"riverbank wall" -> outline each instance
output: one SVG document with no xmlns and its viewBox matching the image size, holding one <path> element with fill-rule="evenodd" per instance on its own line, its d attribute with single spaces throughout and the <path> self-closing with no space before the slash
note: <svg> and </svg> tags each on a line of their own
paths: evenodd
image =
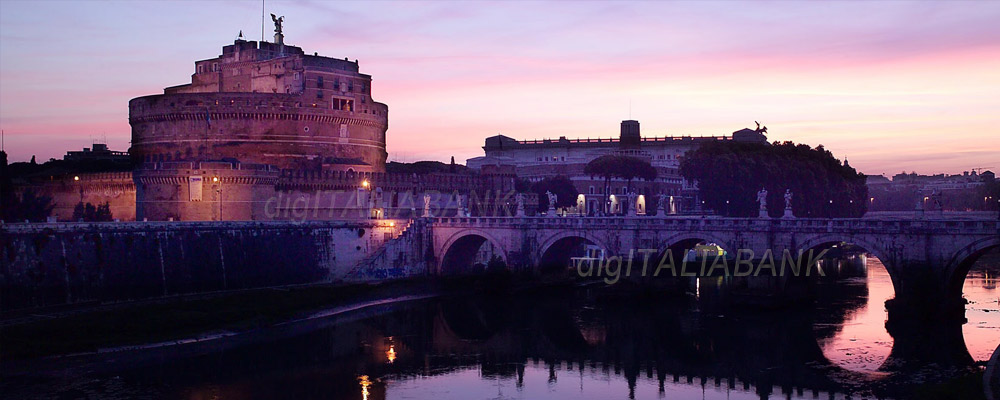
<svg viewBox="0 0 1000 400">
<path fill-rule="evenodd" d="M 426 262 L 420 256 L 427 240 L 417 222 L 402 220 L 372 220 L 356 222 L 140 222 L 3 224 L 0 232 L 0 311 L 83 303 L 124 301 L 186 294 L 315 283 L 367 283 L 427 275 Z"/>
</svg>

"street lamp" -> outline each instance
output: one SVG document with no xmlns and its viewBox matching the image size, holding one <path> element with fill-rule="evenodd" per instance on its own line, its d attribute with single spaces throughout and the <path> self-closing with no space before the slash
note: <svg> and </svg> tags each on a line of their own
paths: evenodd
<svg viewBox="0 0 1000 400">
<path fill-rule="evenodd" d="M 363 180 L 362 185 L 365 189 L 368 189 L 370 185 L 369 181 L 367 180 Z"/>
</svg>

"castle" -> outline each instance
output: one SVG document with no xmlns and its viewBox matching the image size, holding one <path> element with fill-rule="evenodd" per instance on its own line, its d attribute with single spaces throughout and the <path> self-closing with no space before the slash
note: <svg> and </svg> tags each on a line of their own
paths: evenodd
<svg viewBox="0 0 1000 400">
<path fill-rule="evenodd" d="M 386 132 L 388 128 L 388 106 L 371 99 L 371 76 L 361 73 L 357 61 L 306 54 L 301 48 L 284 43 L 280 19 L 275 19 L 275 42 L 246 41 L 241 37 L 223 48 L 220 56 L 195 62 L 190 83 L 165 88 L 162 94 L 139 97 L 129 101 L 129 122 L 132 128 L 132 171 L 107 174 L 76 174 L 37 180 L 28 185 L 54 198 L 56 220 L 71 220 L 73 207 L 80 202 L 109 203 L 116 219 L 159 221 L 281 220 L 297 219 L 342 220 L 390 217 L 405 218 L 428 214 L 432 208 L 434 215 L 464 215 L 470 207 L 469 193 L 477 193 L 478 212 L 498 212 L 500 194 L 514 189 L 514 175 L 497 171 L 482 173 L 448 171 L 425 174 L 386 172 Z"/>
</svg>

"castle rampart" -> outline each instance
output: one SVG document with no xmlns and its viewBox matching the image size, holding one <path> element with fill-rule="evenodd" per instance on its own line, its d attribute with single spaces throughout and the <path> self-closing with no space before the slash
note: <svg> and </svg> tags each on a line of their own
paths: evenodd
<svg viewBox="0 0 1000 400">
<path fill-rule="evenodd" d="M 216 162 L 164 162 L 146 164 L 135 172 L 134 178 L 136 187 L 136 219 L 153 221 L 184 220 L 218 221 L 225 220 L 267 220 L 264 211 L 265 202 L 274 196 L 274 187 L 278 181 L 279 171 L 273 166 Z"/>
</svg>

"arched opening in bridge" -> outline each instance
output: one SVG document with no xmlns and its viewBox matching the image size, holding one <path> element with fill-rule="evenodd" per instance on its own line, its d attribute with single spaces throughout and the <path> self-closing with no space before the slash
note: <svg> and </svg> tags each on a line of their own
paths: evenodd
<svg viewBox="0 0 1000 400">
<path fill-rule="evenodd" d="M 895 339 L 885 327 L 888 316 L 885 303 L 896 295 L 889 271 L 879 258 L 866 245 L 838 240 L 831 240 L 811 245 L 804 249 L 802 259 L 803 265 L 814 259 L 816 265 L 810 265 L 810 275 L 790 276 L 785 283 L 786 291 L 796 298 L 812 300 L 814 304 L 808 311 L 812 316 L 815 336 L 825 358 L 831 363 L 847 370 L 871 373 L 890 368 L 887 363 L 893 351 Z"/>
<path fill-rule="evenodd" d="M 468 234 L 456 240 L 446 249 L 442 258 L 440 270 L 440 275 L 465 275 L 482 273 L 492 269 L 506 269 L 506 263 L 504 255 L 499 247 L 482 235 L 474 234 Z"/>
<path fill-rule="evenodd" d="M 1000 275 L 1000 240 L 980 246 L 959 262 L 948 282 L 948 297 L 964 297 L 966 322 L 962 327 L 963 336 L 967 348 L 974 361 L 988 361 L 992 353 L 1000 344 L 1000 291 L 998 287 Z"/>
<path fill-rule="evenodd" d="M 579 236 L 568 236 L 557 240 L 544 249 L 539 261 L 538 270 L 544 274 L 551 274 L 574 273 L 577 266 L 576 262 L 582 259 L 589 260 L 602 260 L 606 258 L 606 249 L 604 249 L 593 241 Z"/>
<path fill-rule="evenodd" d="M 732 275 L 736 253 L 727 248 L 726 244 L 708 237 L 696 236 L 670 240 L 662 250 L 648 261 L 647 269 L 649 275 L 655 274 L 660 265 L 672 263 L 674 267 L 673 271 L 661 269 L 659 274 L 652 281 L 659 287 L 680 293 L 685 293 L 698 299 L 706 306 L 723 305 L 727 291 L 733 288 L 734 282 Z"/>
</svg>

